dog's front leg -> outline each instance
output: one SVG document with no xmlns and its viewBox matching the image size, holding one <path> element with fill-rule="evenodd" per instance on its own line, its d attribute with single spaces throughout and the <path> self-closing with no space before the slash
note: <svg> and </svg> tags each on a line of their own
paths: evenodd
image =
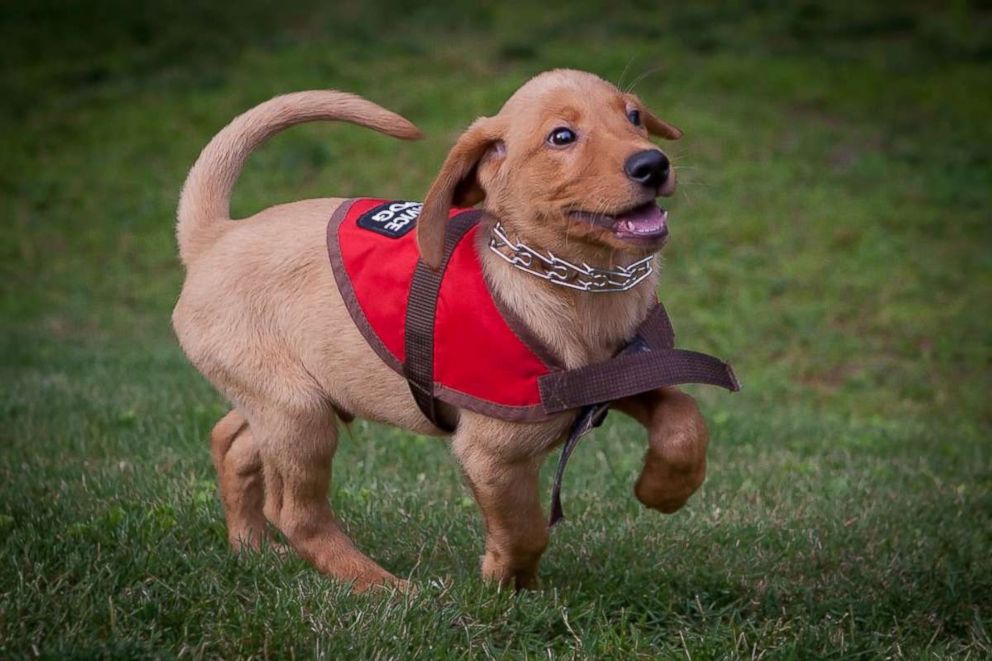
<svg viewBox="0 0 992 661">
<path fill-rule="evenodd" d="M 509 439 L 498 429 L 506 424 L 475 425 L 465 420 L 464 416 L 454 439 L 453 448 L 483 515 L 486 535 L 485 554 L 482 559 L 482 572 L 484 579 L 520 589 L 536 587 L 538 562 L 549 542 L 547 525 L 540 503 L 538 480 L 540 458 L 523 449 L 524 443 Z"/>
<path fill-rule="evenodd" d="M 704 481 L 706 469 L 706 455 L 709 439 L 707 427 L 693 398 L 673 388 L 662 388 L 618 401 L 612 406 L 638 420 L 648 430 L 648 447 L 644 461 L 644 467 L 635 487 L 635 495 L 645 506 L 670 514 L 681 508 Z"/>
</svg>

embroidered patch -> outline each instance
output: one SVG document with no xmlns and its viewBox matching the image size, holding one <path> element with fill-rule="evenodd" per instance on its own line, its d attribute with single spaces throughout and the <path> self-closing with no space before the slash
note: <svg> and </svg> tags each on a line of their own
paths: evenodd
<svg viewBox="0 0 992 661">
<path fill-rule="evenodd" d="M 398 201 L 383 203 L 362 214 L 357 220 L 357 225 L 363 228 L 393 239 L 402 237 L 415 227 L 417 219 L 421 213 L 422 204 L 418 202 Z"/>
</svg>

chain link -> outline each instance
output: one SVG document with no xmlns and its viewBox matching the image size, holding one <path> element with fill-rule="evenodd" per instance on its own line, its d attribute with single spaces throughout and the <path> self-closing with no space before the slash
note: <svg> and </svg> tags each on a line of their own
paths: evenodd
<svg viewBox="0 0 992 661">
<path fill-rule="evenodd" d="M 575 265 L 550 253 L 544 255 L 523 244 L 511 241 L 506 235 L 501 224 L 497 222 L 493 228 L 489 246 L 491 251 L 516 268 L 534 275 L 554 284 L 582 291 L 593 292 L 621 292 L 629 290 L 641 282 L 653 272 L 653 255 L 644 258 L 626 267 L 621 266 L 614 269 L 608 269 L 593 267 L 587 264 Z"/>
</svg>

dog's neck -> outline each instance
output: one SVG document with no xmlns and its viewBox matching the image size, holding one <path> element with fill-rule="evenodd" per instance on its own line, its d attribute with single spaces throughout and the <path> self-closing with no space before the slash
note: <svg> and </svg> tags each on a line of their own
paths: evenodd
<svg viewBox="0 0 992 661">
<path fill-rule="evenodd" d="M 585 261 L 576 264 L 551 252 L 544 253 L 508 237 L 505 229 L 498 221 L 490 228 L 489 250 L 512 266 L 557 286 L 582 291 L 598 293 L 619 293 L 631 289 L 653 273 L 655 255 L 648 255 L 628 265 L 605 267 L 592 266 Z"/>
<path fill-rule="evenodd" d="M 651 274 L 626 291 L 592 292 L 572 289 L 555 284 L 515 267 L 489 249 L 493 221 L 487 218 L 477 238 L 477 247 L 485 276 L 496 295 L 569 369 L 608 359 L 629 340 L 653 303 L 658 277 L 656 260 Z"/>
</svg>

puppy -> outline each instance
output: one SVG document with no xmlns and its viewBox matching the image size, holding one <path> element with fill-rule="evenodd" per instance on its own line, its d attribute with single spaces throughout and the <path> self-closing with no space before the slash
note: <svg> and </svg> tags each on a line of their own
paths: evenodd
<svg viewBox="0 0 992 661">
<path fill-rule="evenodd" d="M 289 126 L 313 120 L 345 120 L 403 140 L 420 138 L 419 130 L 404 118 L 356 96 L 334 91 L 311 91 L 277 97 L 236 118 L 209 143 L 189 173 L 179 203 L 177 238 L 187 277 L 173 315 L 174 328 L 187 357 L 234 405 L 212 430 L 211 443 L 232 547 L 257 549 L 267 538 L 269 525 L 280 531 L 294 550 L 325 574 L 351 583 L 356 591 L 383 584 L 404 584 L 356 548 L 336 520 L 327 498 L 339 421 L 360 417 L 428 435 L 446 434 L 420 411 L 404 378 L 381 361 L 357 327 L 331 274 L 324 240 L 328 220 L 346 200 L 328 197 L 275 206 L 246 219 L 231 221 L 228 200 L 249 153 L 268 137 Z M 426 196 L 415 231 L 422 261 L 435 269 L 443 261 L 449 208 L 481 203 L 486 212 L 478 236 L 487 242 L 496 219 L 513 240 L 572 263 L 622 268 L 658 252 L 668 229 L 654 199 L 675 191 L 675 170 L 649 137 L 679 139 L 681 132 L 655 115 L 636 97 L 586 72 L 554 69 L 529 80 L 492 116 L 478 119 L 458 138 Z M 549 541 L 537 480 L 540 463 L 562 440 L 576 416 L 573 409 L 537 422 L 513 422 L 442 404 L 444 418 L 453 421 L 452 448 L 484 517 L 486 534 L 482 571 L 484 578 L 521 589 L 536 585 L 538 562 Z M 629 341 L 655 301 L 657 270 L 627 290 L 602 294 L 563 287 L 518 269 L 482 244 L 478 258 L 493 295 L 568 369 L 607 360 Z M 637 419 L 648 431 L 649 445 L 635 494 L 646 505 L 665 513 L 679 509 L 703 481 L 708 434 L 694 400 L 675 389 L 664 388 L 619 400 L 613 406 Z M 647 230 L 637 219 L 651 216 Z"/>
</svg>

